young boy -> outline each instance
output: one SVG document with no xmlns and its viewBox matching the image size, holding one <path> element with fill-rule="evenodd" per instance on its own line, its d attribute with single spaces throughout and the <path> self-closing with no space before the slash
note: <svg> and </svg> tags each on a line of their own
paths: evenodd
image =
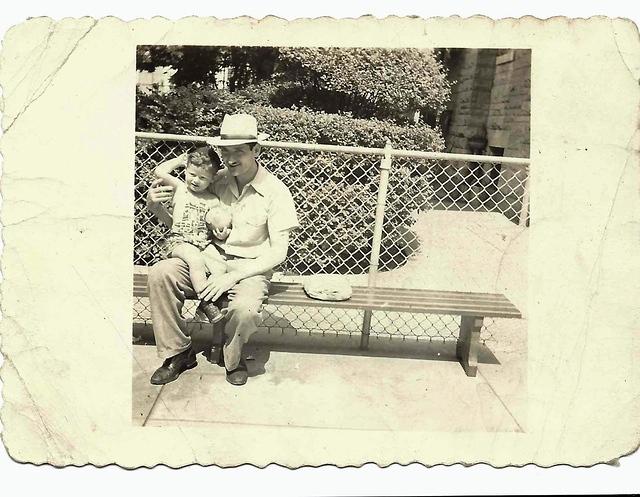
<svg viewBox="0 0 640 497">
<path fill-rule="evenodd" d="M 197 294 L 204 290 L 207 280 L 207 266 L 202 253 L 205 249 L 209 251 L 216 250 L 212 243 L 211 231 L 221 240 L 228 238 L 231 225 L 231 216 L 222 206 L 219 200 L 209 189 L 221 165 L 221 161 L 215 152 L 207 147 L 203 147 L 190 154 L 185 154 L 156 166 L 155 175 L 174 188 L 172 203 L 173 211 L 173 221 L 170 234 L 162 246 L 162 257 L 167 258 L 174 257 L 182 259 L 188 265 L 191 282 Z M 202 301 L 199 308 L 213 324 L 226 316 L 214 303 Z M 185 182 L 172 174 L 176 168 L 185 165 Z"/>
</svg>

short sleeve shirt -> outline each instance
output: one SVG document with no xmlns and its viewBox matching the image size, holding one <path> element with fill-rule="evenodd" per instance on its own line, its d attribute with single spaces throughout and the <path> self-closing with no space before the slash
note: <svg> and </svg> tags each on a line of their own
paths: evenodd
<svg viewBox="0 0 640 497">
<path fill-rule="evenodd" d="M 217 196 L 210 192 L 206 191 L 196 194 L 189 191 L 183 183 L 176 190 L 172 201 L 173 211 L 172 215 L 173 219 L 172 229 L 171 230 L 173 234 L 181 235 L 188 239 L 201 239 L 208 240 L 210 231 L 205 220 L 206 213 L 212 208 L 219 206 L 220 202 Z"/>
<path fill-rule="evenodd" d="M 225 171 L 215 182 L 213 188 L 222 205 L 230 209 L 233 221 L 229 237 L 225 241 L 215 240 L 215 244 L 228 254 L 245 258 L 255 258 L 259 256 L 270 247 L 270 237 L 277 233 L 290 230 L 299 226 L 298 219 L 292 195 L 286 185 L 279 179 L 259 165 L 256 175 L 252 181 L 245 186 L 242 192 L 238 192 L 236 180 Z"/>
</svg>

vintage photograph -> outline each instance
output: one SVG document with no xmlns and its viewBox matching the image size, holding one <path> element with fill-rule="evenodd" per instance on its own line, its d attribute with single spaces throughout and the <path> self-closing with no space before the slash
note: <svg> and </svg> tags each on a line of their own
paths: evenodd
<svg viewBox="0 0 640 497">
<path fill-rule="evenodd" d="M 423 49 L 138 45 L 136 54 L 135 209 L 133 268 L 133 340 L 132 421 L 139 426 L 191 426 L 260 425 L 396 431 L 406 430 L 524 432 L 527 424 L 527 256 L 528 250 L 531 50 L 516 49 L 441 48 Z"/>
<path fill-rule="evenodd" d="M 616 464 L 637 449 L 640 375 L 638 217 L 639 41 L 637 27 L 626 19 L 519 19 L 403 17 L 343 19 L 224 18 L 200 16 L 180 18 L 33 18 L 9 30 L 0 50 L 0 83 L 3 93 L 2 259 L 1 394 L 2 441 L 11 460 L 35 465 L 141 468 L 203 466 L 238 469 L 332 467 L 343 475 L 398 466 L 424 475 L 426 489 L 437 465 L 502 467 Z"/>
</svg>

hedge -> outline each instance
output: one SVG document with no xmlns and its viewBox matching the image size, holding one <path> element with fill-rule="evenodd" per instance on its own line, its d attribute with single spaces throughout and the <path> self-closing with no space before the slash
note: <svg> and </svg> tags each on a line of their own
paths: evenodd
<svg viewBox="0 0 640 497">
<path fill-rule="evenodd" d="M 226 91 L 191 85 L 187 87 L 180 87 L 167 94 L 155 93 L 138 93 L 136 121 L 138 130 L 194 135 L 216 135 L 225 113 L 247 112 L 255 116 L 262 131 L 270 134 L 270 140 L 309 143 L 318 143 L 348 146 L 383 147 L 389 138 L 394 148 L 413 150 L 440 151 L 444 149 L 444 140 L 440 132 L 424 124 L 401 126 L 388 121 L 354 118 L 349 115 L 329 114 L 304 108 L 298 109 L 273 107 L 265 104 L 272 87 L 258 84 L 258 88 L 267 88 L 262 94 L 251 89 L 230 93 Z"/>
</svg>

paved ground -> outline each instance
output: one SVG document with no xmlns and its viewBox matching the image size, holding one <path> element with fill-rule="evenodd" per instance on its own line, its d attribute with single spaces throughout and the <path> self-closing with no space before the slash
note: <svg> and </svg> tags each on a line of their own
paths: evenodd
<svg viewBox="0 0 640 497">
<path fill-rule="evenodd" d="M 159 363 L 153 346 L 134 345 L 133 386 L 133 422 L 145 426 L 190 425 L 195 426 L 236 424 L 368 430 L 526 431 L 526 319 L 520 320 L 498 320 L 491 330 L 493 337 L 482 349 L 477 378 L 467 378 L 455 357 L 455 343 L 405 341 L 373 338 L 368 353 L 359 352 L 357 336 L 325 336 L 303 333 L 259 332 L 246 352 L 253 358 L 248 361 L 251 376 L 247 385 L 238 389 L 226 383 L 223 369 L 210 364 L 200 354 L 198 367 L 181 375 L 179 380 L 163 387 L 151 386 L 147 380 Z M 501 218 L 490 214 L 432 212 L 419 221 L 417 230 L 425 248 L 404 268 L 382 276 L 379 284 L 474 291 L 498 291 L 507 295 L 526 314 L 526 232 Z"/>
</svg>

